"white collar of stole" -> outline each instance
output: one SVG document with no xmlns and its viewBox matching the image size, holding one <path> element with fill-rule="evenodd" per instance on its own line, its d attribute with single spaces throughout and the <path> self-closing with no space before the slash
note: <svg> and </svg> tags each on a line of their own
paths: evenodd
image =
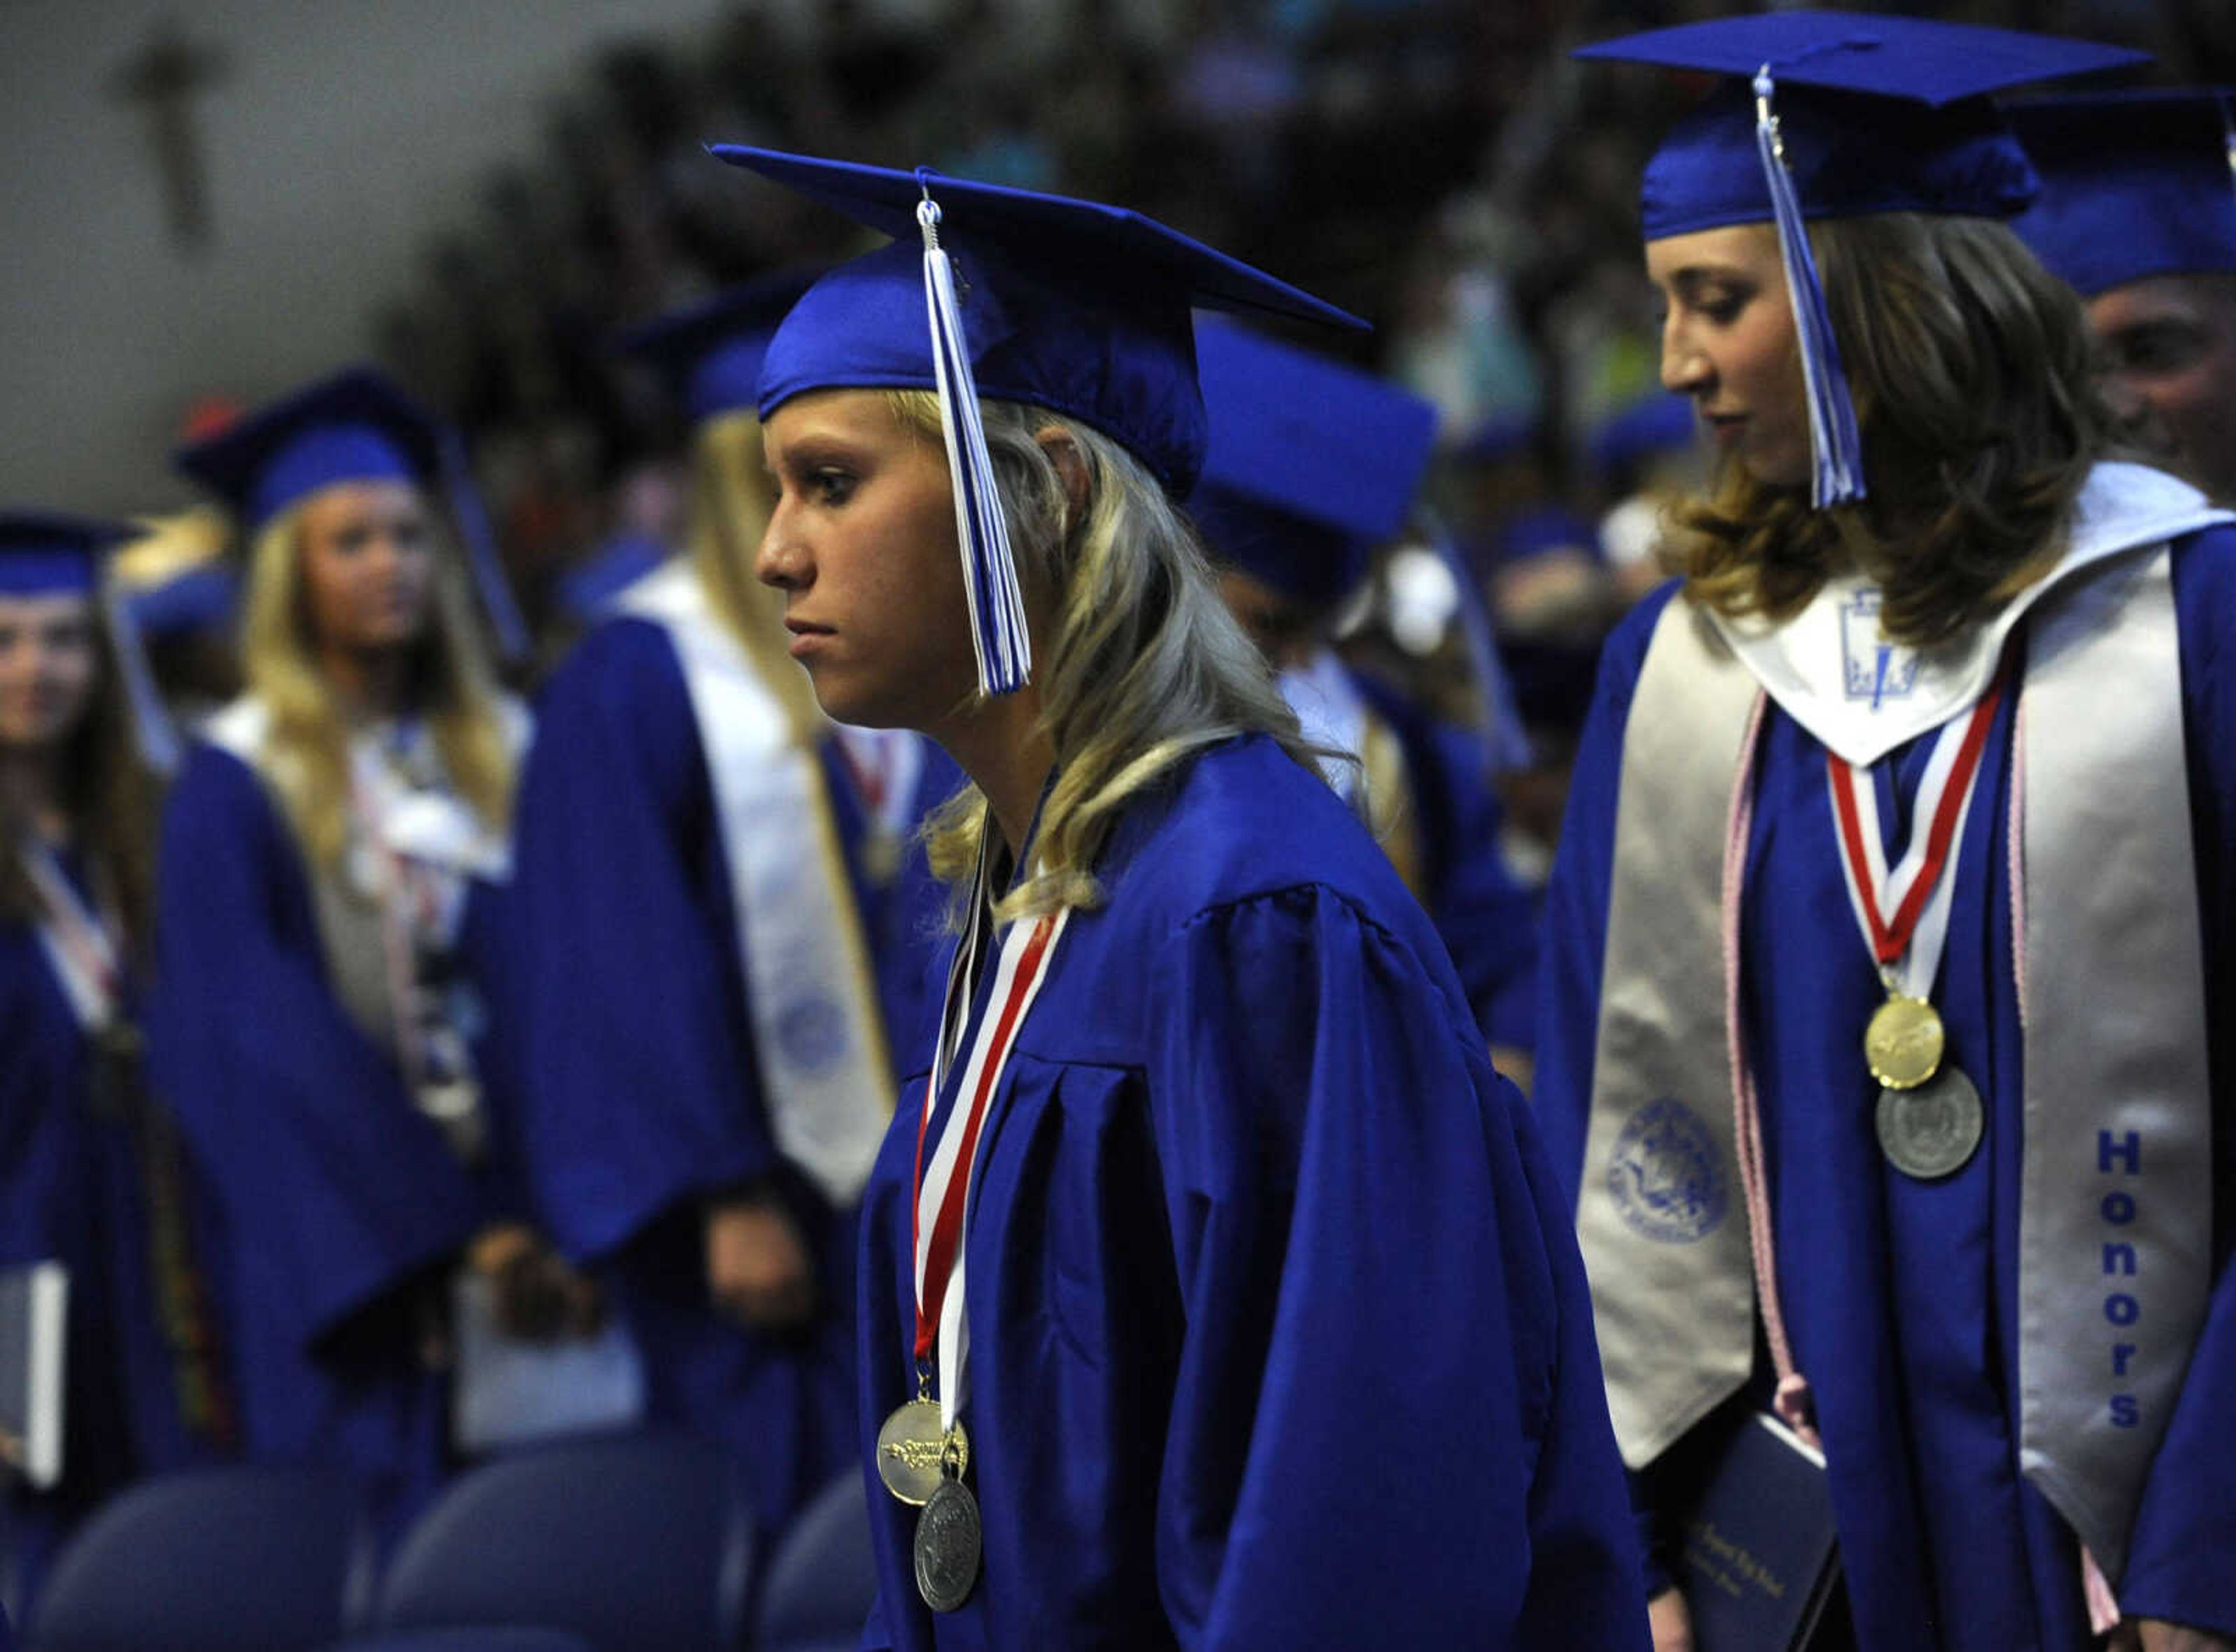
<svg viewBox="0 0 2236 1652">
<path fill-rule="evenodd" d="M 1879 631 L 1880 590 L 1860 575 L 1831 580 L 1800 613 L 1777 626 L 1711 615 L 1711 622 L 1770 699 L 1842 760 L 1862 767 L 1968 710 L 1987 688 L 2012 629 L 2036 602 L 2075 574 L 2121 552 L 2164 542 L 2218 523 L 2236 521 L 2236 513 L 2213 509 L 2199 490 L 2167 474 L 2142 465 L 2110 461 L 2095 466 L 2077 500 L 2064 554 L 2051 572 L 2012 598 L 1991 620 L 1935 648 L 1921 650 L 1887 642 Z"/>
</svg>

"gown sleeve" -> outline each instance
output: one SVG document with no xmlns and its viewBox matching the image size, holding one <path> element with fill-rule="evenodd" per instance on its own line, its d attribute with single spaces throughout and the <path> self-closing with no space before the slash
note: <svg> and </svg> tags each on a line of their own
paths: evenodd
<svg viewBox="0 0 2236 1652">
<path fill-rule="evenodd" d="M 670 642 L 653 624 L 616 619 L 589 636 L 547 688 L 521 788 L 513 889 L 527 1006 L 522 1139 L 538 1208 L 562 1248 L 580 1260 L 608 1256 L 680 1201 L 768 1175 L 779 1166 L 752 1065 L 727 871 L 689 694 Z"/>
<path fill-rule="evenodd" d="M 2215 1160 L 2214 1286 L 2203 1329 L 2137 1513 L 2119 1597 L 2124 1613 L 2236 1633 L 2236 1487 L 2226 1468 L 2226 1441 L 2236 1435 L 2236 1271 L 2228 1267 L 2236 1242 L 2236 1050 L 2228 1046 L 2236 1022 L 2236 529 L 2202 533 L 2177 551 L 2174 569 L 2187 722 L 2186 735 L 2206 983 Z"/>
<path fill-rule="evenodd" d="M 394 1063 L 350 1019 L 328 985 L 299 851 L 251 770 L 228 754 L 207 745 L 194 750 L 165 808 L 160 844 L 156 984 L 148 1006 L 151 1074 L 216 1192 L 233 1247 L 259 1256 L 267 1314 L 307 1351 L 453 1252 L 470 1236 L 479 1214 L 464 1175 L 438 1129 L 412 1107 Z"/>
<path fill-rule="evenodd" d="M 1165 1606 L 1184 1646 L 1195 1649 L 1325 1645 L 1645 1647 L 1639 1564 L 1602 1390 L 1582 1264 L 1543 1151 L 1517 1092 L 1495 1074 L 1452 977 L 1345 898 L 1310 886 L 1213 908 L 1180 930 L 1152 965 L 1150 1089 L 1185 1326 L 1158 1495 L 1157 1563 Z"/>
</svg>

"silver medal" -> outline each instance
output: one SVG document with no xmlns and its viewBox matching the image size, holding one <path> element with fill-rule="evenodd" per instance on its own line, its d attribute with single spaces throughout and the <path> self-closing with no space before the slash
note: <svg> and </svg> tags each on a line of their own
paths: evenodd
<svg viewBox="0 0 2236 1652">
<path fill-rule="evenodd" d="M 975 1584 L 981 1561 L 983 1531 L 976 1498 L 958 1479 L 947 1478 L 934 1491 L 917 1517 L 913 1546 L 914 1572 L 920 1596 L 932 1610 L 944 1613 L 956 1610 L 967 1600 Z"/>
<path fill-rule="evenodd" d="M 1876 1134 L 1886 1158 L 1902 1173 L 1919 1181 L 1936 1181 L 1954 1174 L 1969 1162 L 1984 1135 L 1984 1109 L 1976 1089 L 1959 1069 L 1944 1063 L 1930 1079 L 1911 1089 L 1883 1088 L 1876 1113 Z"/>
</svg>

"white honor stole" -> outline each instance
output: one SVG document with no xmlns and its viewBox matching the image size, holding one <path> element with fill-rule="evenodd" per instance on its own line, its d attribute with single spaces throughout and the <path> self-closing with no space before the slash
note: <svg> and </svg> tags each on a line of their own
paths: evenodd
<svg viewBox="0 0 2236 1652">
<path fill-rule="evenodd" d="M 1832 648 L 1846 688 L 1806 675 L 1811 624 L 1819 655 L 1857 603 L 1853 586 L 1831 589 L 1796 621 L 1768 633 L 1711 620 L 1680 596 L 1660 616 L 1625 730 L 1591 1111 L 1578 1216 L 1616 1435 L 1627 1464 L 1644 1467 L 1745 1382 L 1752 1367 L 1756 1306 L 1749 1214 L 1737 1196 L 1734 1102 L 1748 1056 L 1739 1014 L 1740 913 L 1755 740 L 1768 699 L 1846 760 L 1863 766 L 1968 709 L 1989 684 L 2011 627 L 2031 608 L 2012 760 L 2014 944 L 2024 1079 L 2019 1271 L 2020 1464 L 2113 1580 L 2123 1570 L 2132 1522 L 2208 1307 L 2213 1193 L 2204 985 L 2168 540 L 2236 517 L 2207 509 L 2195 490 L 2142 466 L 2103 464 L 2083 490 L 2064 560 L 1966 646 L 1895 664 L 1888 649 Z"/>
<path fill-rule="evenodd" d="M 712 608 L 693 569 L 680 562 L 656 570 L 621 595 L 616 609 L 661 624 L 676 648 L 706 757 L 731 882 L 735 930 L 746 977 L 756 1063 L 777 1147 L 841 1210 L 858 1201 L 893 1112 L 895 1089 L 870 960 L 818 754 L 792 737 L 783 707 Z"/>
</svg>

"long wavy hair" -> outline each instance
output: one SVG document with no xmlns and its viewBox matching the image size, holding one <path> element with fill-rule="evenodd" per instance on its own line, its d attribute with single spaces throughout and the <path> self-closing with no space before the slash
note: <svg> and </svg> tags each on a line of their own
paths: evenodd
<svg viewBox="0 0 2236 1652">
<path fill-rule="evenodd" d="M 94 596 L 90 616 L 95 664 L 89 702 L 81 721 L 66 738 L 62 758 L 61 801 L 76 841 L 82 848 L 95 897 L 120 923 L 128 954 L 144 964 L 151 931 L 155 826 L 161 783 L 142 754 L 135 714 L 120 672 L 114 637 L 103 614 L 102 597 Z M 44 911 L 13 846 L 30 823 L 8 819 L 0 823 L 0 921 L 37 923 Z"/>
<path fill-rule="evenodd" d="M 686 529 L 687 555 L 716 615 L 736 641 L 760 680 L 778 699 L 795 739 L 812 742 L 827 727 L 807 675 L 788 655 L 783 626 L 785 594 L 755 578 L 753 563 L 775 503 L 774 484 L 764 462 L 761 428 L 753 412 L 741 410 L 717 417 L 701 425 L 694 441 Z"/>
<path fill-rule="evenodd" d="M 987 443 L 1025 589 L 1047 595 L 1053 622 L 1036 644 L 1042 726 L 1054 749 L 1055 782 L 1042 807 L 1036 843 L 1041 871 L 1009 894 L 996 912 L 1005 919 L 1099 904 L 1096 859 L 1125 806 L 1174 778 L 1196 754 L 1239 734 L 1266 733 L 1312 773 L 1318 752 L 1303 739 L 1262 658 L 1221 602 L 1193 526 L 1137 459 L 1115 442 L 1086 426 L 1028 404 L 983 403 Z M 991 815 L 983 793 L 968 787 L 935 814 L 927 828 L 931 868 L 961 892 L 975 870 Z M 1036 437 L 1052 426 L 1069 436 L 1087 470 L 1087 505 L 1075 520 L 1062 476 Z M 888 391 L 891 407 L 904 425 L 935 446 L 943 441 L 937 398 L 924 391 Z"/>
<path fill-rule="evenodd" d="M 338 864 L 349 838 L 350 734 L 344 711 L 317 661 L 302 569 L 301 510 L 282 512 L 257 536 L 253 548 L 242 637 L 243 667 L 248 690 L 268 708 L 270 772 L 292 826 L 314 868 L 331 872 Z M 504 831 L 510 821 L 516 760 L 502 717 L 497 686 L 477 627 L 463 565 L 453 542 L 436 545 L 430 619 L 413 647 L 409 684 L 411 701 L 425 720 L 450 783 L 491 830 Z"/>
<path fill-rule="evenodd" d="M 2075 294 L 2048 273 L 2004 224 L 1984 219 L 1891 214 L 1818 223 L 1810 232 L 1864 441 L 1867 498 L 1853 504 L 1813 510 L 1807 490 L 1760 484 L 1734 461 L 1724 464 L 1707 497 L 1683 502 L 1673 510 L 1674 543 L 1692 597 L 1722 614 L 1786 620 L 1807 604 L 1830 575 L 1858 569 L 1884 589 L 1881 624 L 1893 641 L 1921 647 L 1941 642 L 1976 622 L 2048 570 L 2060 555 L 2073 504 L 2093 464 L 2105 454 L 2113 421 L 2095 387 L 2086 316 Z"/>
</svg>

